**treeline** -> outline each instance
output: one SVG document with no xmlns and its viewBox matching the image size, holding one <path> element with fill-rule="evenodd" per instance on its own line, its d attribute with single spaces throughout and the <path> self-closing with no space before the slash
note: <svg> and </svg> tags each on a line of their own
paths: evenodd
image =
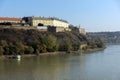
<svg viewBox="0 0 120 80">
<path fill-rule="evenodd" d="M 9 29 L 2 29 L 1 27 L 0 32 L 0 55 L 9 55 L 22 54 L 20 55 L 25 54 L 39 54 L 48 52 L 63 51 L 75 51 L 79 50 L 80 45 L 84 43 L 88 44 L 89 48 L 92 48 L 101 47 L 103 46 L 98 46 L 98 45 L 102 44 L 101 43 L 98 39 L 98 41 L 94 43 L 93 41 L 91 44 L 91 40 L 90 40 L 85 36 L 75 32 L 61 32 L 57 33 L 45 32 L 41 32 L 38 30 L 33 29 L 32 31 L 32 29 L 28 30 L 13 29 L 7 28 Z M 91 45 L 94 45 L 92 44 L 97 45 L 97 46 L 93 46 Z M 92 46 L 93 47 L 89 47 L 91 46 Z"/>
<path fill-rule="evenodd" d="M 120 43 L 120 32 L 97 32 L 93 33 L 88 33 L 88 35 L 95 39 L 95 38 L 99 38 L 105 41 L 105 43 Z"/>
</svg>

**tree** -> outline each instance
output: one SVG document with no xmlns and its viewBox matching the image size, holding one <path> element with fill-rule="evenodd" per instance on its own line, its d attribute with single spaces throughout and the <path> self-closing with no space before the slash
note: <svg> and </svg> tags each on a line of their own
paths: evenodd
<svg viewBox="0 0 120 80">
<path fill-rule="evenodd" d="M 4 51 L 3 47 L 1 45 L 0 47 L 0 55 L 3 55 Z"/>
<path fill-rule="evenodd" d="M 42 45 L 43 43 L 45 47 L 46 46 L 47 51 L 50 52 L 56 51 L 58 48 L 57 42 L 57 38 L 55 36 L 51 35 L 44 35 L 42 39 Z"/>
<path fill-rule="evenodd" d="M 4 47 L 8 46 L 7 42 L 5 41 L 7 40 L 1 40 L 0 43 L 1 46 Z"/>
<path fill-rule="evenodd" d="M 25 49 L 25 53 L 28 54 L 33 54 L 34 50 L 31 46 L 26 46 Z"/>
<path fill-rule="evenodd" d="M 72 49 L 72 44 L 71 40 L 68 39 L 70 38 L 65 37 L 59 44 L 59 50 L 62 51 L 71 51 Z"/>
<path fill-rule="evenodd" d="M 37 46 L 39 47 L 37 48 L 39 52 L 39 53 L 43 53 L 47 52 L 46 47 L 46 45 L 45 44 L 41 44 Z"/>
<path fill-rule="evenodd" d="M 67 50 L 68 52 L 72 50 L 72 45 L 70 41 L 71 40 L 66 40 L 65 43 L 66 52 Z"/>
<path fill-rule="evenodd" d="M 21 42 L 16 42 L 15 48 L 16 52 L 16 54 L 24 54 L 25 48 L 24 44 Z"/>
</svg>

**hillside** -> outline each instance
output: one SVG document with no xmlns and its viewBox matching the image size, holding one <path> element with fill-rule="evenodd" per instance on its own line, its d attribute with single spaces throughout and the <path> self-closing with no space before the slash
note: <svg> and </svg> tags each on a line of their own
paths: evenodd
<svg viewBox="0 0 120 80">
<path fill-rule="evenodd" d="M 103 42 L 99 41 L 98 41 L 94 43 L 93 42 L 89 42 L 91 41 L 85 36 L 75 32 L 61 32 L 57 33 L 45 32 L 40 32 L 39 30 L 35 29 L 27 29 L 29 30 L 17 29 L 8 28 L 6 29 L 0 28 L 0 54 L 3 55 L 20 54 L 37 54 L 49 52 L 62 51 L 75 51 L 79 50 L 81 44 L 88 44 L 88 47 L 87 45 L 86 49 L 89 48 L 93 48 L 102 47 L 101 43 Z M 96 46 L 93 46 L 94 45 Z"/>
<path fill-rule="evenodd" d="M 120 32 L 97 32 L 93 33 L 88 33 L 89 36 L 95 39 L 96 38 L 102 39 L 103 40 L 107 43 L 113 43 L 117 44 L 120 43 Z"/>
</svg>

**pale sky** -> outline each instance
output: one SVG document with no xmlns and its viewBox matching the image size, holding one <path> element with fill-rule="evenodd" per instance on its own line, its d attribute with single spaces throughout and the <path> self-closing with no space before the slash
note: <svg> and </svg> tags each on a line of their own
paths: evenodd
<svg viewBox="0 0 120 80">
<path fill-rule="evenodd" d="M 47 17 L 51 16 L 52 17 L 57 17 L 66 20 L 71 24 L 75 25 L 79 25 L 84 28 L 85 28 L 87 32 L 107 31 L 120 31 L 120 1 L 118 0 L 0 0 L 0 16 L 3 17 L 16 17 L 33 16 L 43 16 Z"/>
</svg>

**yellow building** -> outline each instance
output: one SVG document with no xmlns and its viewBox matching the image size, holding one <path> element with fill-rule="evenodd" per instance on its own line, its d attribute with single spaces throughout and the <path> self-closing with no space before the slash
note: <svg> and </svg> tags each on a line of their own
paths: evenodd
<svg viewBox="0 0 120 80">
<path fill-rule="evenodd" d="M 67 21 L 56 18 L 52 18 L 38 17 L 24 17 L 23 20 L 28 24 L 31 26 L 35 27 L 40 26 L 52 27 L 51 28 L 51 29 L 49 27 L 50 30 L 53 29 L 56 29 L 52 31 L 59 32 L 70 31 L 72 30 L 70 29 L 69 28 L 69 23 Z M 53 28 L 54 27 L 56 28 Z M 55 31 L 55 30 L 56 30 L 57 31 Z"/>
<path fill-rule="evenodd" d="M 35 26 L 35 27 L 40 25 L 43 24 L 43 26 L 47 26 L 58 27 L 68 28 L 69 25 L 67 21 L 58 19 L 56 18 L 51 18 L 37 17 L 24 17 L 23 19 L 31 26 Z"/>
<path fill-rule="evenodd" d="M 86 35 L 86 33 L 85 29 L 80 27 L 79 25 L 79 27 L 71 25 L 70 24 L 70 29 L 74 32 L 80 33 L 81 34 Z"/>
<path fill-rule="evenodd" d="M 86 35 L 86 32 L 84 28 L 79 28 L 79 32 L 84 35 Z"/>
</svg>

